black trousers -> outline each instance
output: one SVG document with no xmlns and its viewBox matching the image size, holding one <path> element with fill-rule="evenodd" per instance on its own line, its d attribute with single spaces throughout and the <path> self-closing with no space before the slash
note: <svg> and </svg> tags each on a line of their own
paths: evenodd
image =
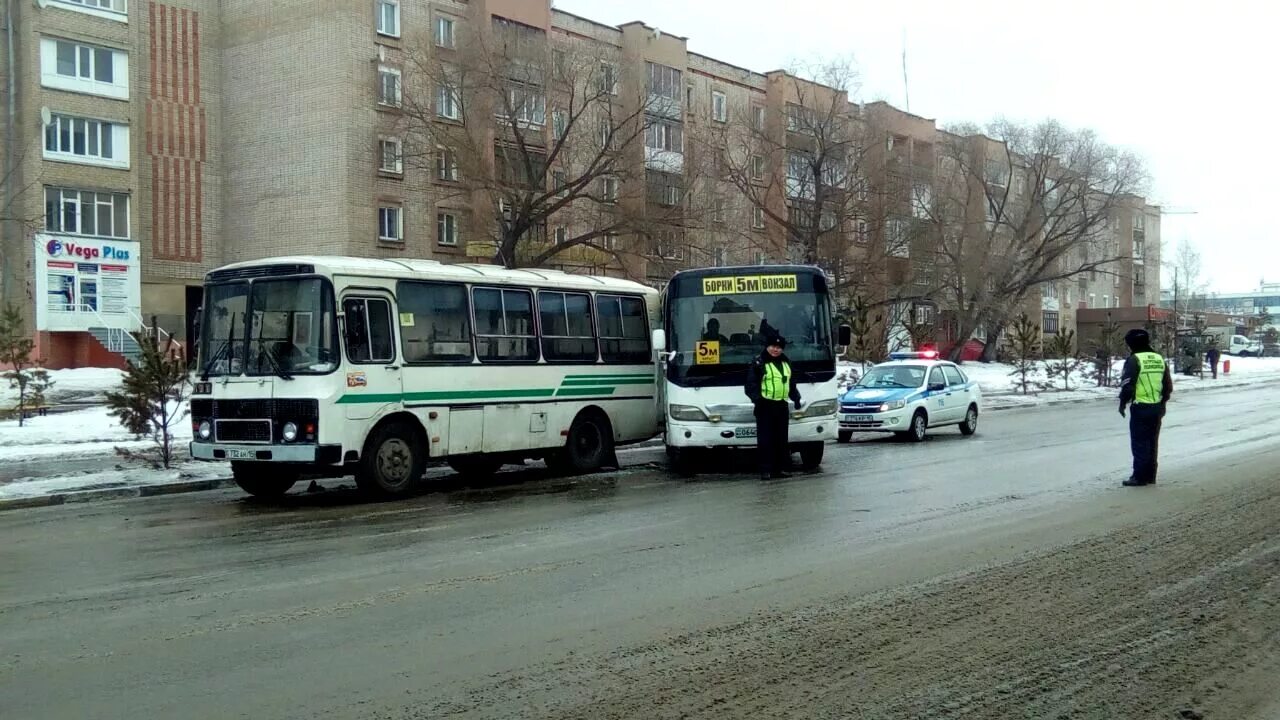
<svg viewBox="0 0 1280 720">
<path fill-rule="evenodd" d="M 1218 361 L 1214 359 L 1211 363 L 1212 377 L 1216 380 L 1218 373 Z"/>
<path fill-rule="evenodd" d="M 757 438 L 758 460 L 761 475 L 783 472 L 790 467 L 789 429 L 789 404 L 785 402 L 763 400 L 755 404 L 754 414 L 757 426 Z"/>
<path fill-rule="evenodd" d="M 1165 403 L 1151 404 L 1135 404 L 1130 405 L 1130 435 L 1133 460 L 1133 479 L 1140 482 L 1155 482 L 1158 468 L 1158 458 L 1159 436 L 1165 411 Z"/>
</svg>

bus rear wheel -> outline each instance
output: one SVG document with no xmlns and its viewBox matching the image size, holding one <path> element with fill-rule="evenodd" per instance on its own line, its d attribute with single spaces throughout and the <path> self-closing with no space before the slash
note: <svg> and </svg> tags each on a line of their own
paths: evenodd
<svg viewBox="0 0 1280 720">
<path fill-rule="evenodd" d="M 588 473 L 598 471 L 614 459 L 613 440 L 611 427 L 607 419 L 601 413 L 588 411 L 581 414 L 576 418 L 570 428 L 565 446 L 559 453 L 552 465 L 556 468 L 569 473 Z"/>
<path fill-rule="evenodd" d="M 278 497 L 288 492 L 299 479 L 299 472 L 270 463 L 262 463 L 233 461 L 231 464 L 233 477 L 238 486 L 247 493 L 256 497 Z"/>
<path fill-rule="evenodd" d="M 355 476 L 358 487 L 365 493 L 378 498 L 391 498 L 408 494 L 414 490 L 426 472 L 426 445 L 410 425 L 403 422 L 391 422 L 377 427 L 367 441 Z"/>
</svg>

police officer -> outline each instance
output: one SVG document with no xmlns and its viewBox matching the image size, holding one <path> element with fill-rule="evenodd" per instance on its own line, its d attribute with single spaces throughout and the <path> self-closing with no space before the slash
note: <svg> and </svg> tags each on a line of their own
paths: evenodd
<svg viewBox="0 0 1280 720">
<path fill-rule="evenodd" d="M 1119 411 L 1122 417 L 1130 410 L 1130 433 L 1133 468 L 1132 476 L 1121 484 L 1131 487 L 1155 484 L 1158 464 L 1158 441 L 1167 402 L 1173 391 L 1173 382 L 1164 358 L 1151 349 L 1149 333 L 1141 328 L 1128 331 L 1124 339 L 1132 354 L 1126 359 L 1122 373 Z"/>
<path fill-rule="evenodd" d="M 748 367 L 744 390 L 754 405 L 754 413 L 757 423 L 757 445 L 761 479 L 786 477 L 790 461 L 789 430 L 789 400 L 798 411 L 801 407 L 801 399 L 789 361 L 783 352 L 786 344 L 785 338 L 773 333 L 766 341 L 766 349 Z"/>
</svg>

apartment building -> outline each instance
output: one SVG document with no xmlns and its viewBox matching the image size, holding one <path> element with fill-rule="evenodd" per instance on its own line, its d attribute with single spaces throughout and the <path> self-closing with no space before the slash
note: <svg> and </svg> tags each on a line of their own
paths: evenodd
<svg viewBox="0 0 1280 720">
<path fill-rule="evenodd" d="M 599 179 L 599 195 L 616 197 L 617 212 L 658 219 L 684 211 L 683 221 L 634 232 L 607 232 L 546 262 L 573 272 L 627 274 L 659 285 L 678 268 L 795 259 L 795 234 L 820 225 L 821 261 L 843 286 L 880 298 L 906 298 L 894 304 L 894 319 L 936 322 L 946 298 L 924 298 L 935 277 L 925 218 L 947 135 L 931 121 L 881 103 L 859 104 L 842 90 L 777 72 L 756 72 L 691 52 L 687 40 L 639 22 L 614 27 L 556 10 L 547 0 L 24 0 L 9 4 L 15 63 L 0 62 L 13 113 L 3 115 L 5 187 L 3 297 L 28 308 L 40 352 L 52 367 L 119 363 L 104 346 L 115 333 L 156 325 L 182 341 L 191 335 L 205 272 L 226 263 L 291 253 L 430 258 L 446 262 L 491 261 L 500 243 L 503 203 L 467 175 L 495 169 L 512 139 L 492 106 L 471 106 L 427 68 L 464 66 L 476 46 L 545 55 L 553 66 L 567 53 L 589 58 L 624 110 L 644 117 L 644 139 L 626 148 L 626 177 Z M 1158 301 L 1159 212 L 1137 198 L 1115 221 L 1116 243 L 1134 259 L 1113 273 L 1045 290 L 1042 318 L 1068 328 L 1073 306 Z M 564 91 L 550 68 L 518 77 L 524 136 L 549 149 L 558 140 Z M 835 172 L 817 200 L 804 186 L 804 158 L 813 156 L 820 132 L 804 128 L 814 105 L 829 109 L 847 143 L 847 173 Z M 564 210 L 531 230 L 544 247 L 578 235 L 592 219 Z M 417 110 L 443 140 L 423 148 L 407 123 Z M 463 146 L 485 149 L 468 161 Z"/>
</svg>

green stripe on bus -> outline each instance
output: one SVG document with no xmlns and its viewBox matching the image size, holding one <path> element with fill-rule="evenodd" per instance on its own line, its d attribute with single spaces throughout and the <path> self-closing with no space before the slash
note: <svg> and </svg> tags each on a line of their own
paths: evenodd
<svg viewBox="0 0 1280 720">
<path fill-rule="evenodd" d="M 551 388 L 526 388 L 518 389 L 455 391 L 448 391 L 372 394 L 346 394 L 336 401 L 340 404 L 359 404 L 397 402 L 404 401 L 408 402 L 442 400 L 462 400 L 516 398 L 539 398 L 552 397 L 556 391 Z"/>
<path fill-rule="evenodd" d="M 555 394 L 556 397 L 578 397 L 592 395 L 600 395 L 604 396 L 611 395 L 615 392 L 615 387 L 604 387 L 597 386 L 593 387 L 561 387 Z"/>
<path fill-rule="evenodd" d="M 597 385 L 635 385 L 652 384 L 655 382 L 651 376 L 646 378 L 612 379 L 567 379 L 562 382 L 561 387 L 574 386 Z"/>
</svg>

